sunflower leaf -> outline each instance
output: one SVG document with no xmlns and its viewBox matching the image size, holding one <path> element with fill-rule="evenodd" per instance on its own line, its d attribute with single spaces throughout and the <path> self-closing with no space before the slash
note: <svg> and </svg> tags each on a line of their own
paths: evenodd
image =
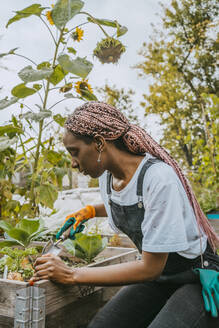
<svg viewBox="0 0 219 328">
<path fill-rule="evenodd" d="M 54 185 L 47 183 L 48 184 L 43 184 L 36 188 L 35 189 L 37 196 L 37 202 L 42 204 L 42 205 L 50 208 L 53 209 L 53 205 L 58 196 L 58 194 L 57 190 Z"/>
<path fill-rule="evenodd" d="M 25 83 L 22 83 L 18 85 L 13 88 L 11 92 L 13 96 L 17 97 L 18 98 L 24 98 L 29 96 L 32 95 L 38 91 L 35 89 L 26 87 Z"/>
<path fill-rule="evenodd" d="M 27 83 L 28 82 L 32 82 L 44 79 L 50 77 L 53 72 L 53 69 L 51 68 L 46 68 L 35 70 L 29 65 L 22 69 L 18 74 L 18 75 L 23 81 Z"/>
<path fill-rule="evenodd" d="M 118 24 L 118 23 L 115 19 L 114 21 L 106 19 L 101 19 L 88 17 L 87 20 L 92 23 L 96 23 L 95 24 L 97 23 L 101 25 L 112 27 L 117 28 Z"/>
<path fill-rule="evenodd" d="M 16 11 L 16 15 L 9 20 L 6 25 L 6 28 L 11 24 L 14 22 L 24 18 L 26 18 L 32 15 L 35 15 L 40 16 L 42 11 L 47 7 L 41 7 L 41 5 L 39 4 L 34 4 L 30 6 L 23 9 L 19 11 Z"/>
<path fill-rule="evenodd" d="M 22 115 L 22 118 L 26 118 L 25 119 L 38 122 L 44 119 L 52 116 L 52 112 L 48 110 L 44 110 L 43 112 L 43 110 L 37 113 L 29 112 L 28 112 Z"/>
<path fill-rule="evenodd" d="M 60 125 L 60 126 L 64 127 L 65 121 L 66 121 L 66 117 L 63 117 L 59 114 L 57 114 L 53 116 L 54 121 Z"/>
<path fill-rule="evenodd" d="M 23 130 L 22 129 L 11 124 L 8 125 L 0 126 L 0 136 L 6 133 L 7 134 L 12 133 L 16 133 L 23 134 Z"/>
<path fill-rule="evenodd" d="M 11 139 L 8 137 L 0 137 L 0 151 L 4 151 L 6 149 L 10 147 L 15 143 L 17 142 L 17 138 L 15 137 Z"/>
<path fill-rule="evenodd" d="M 4 109 L 4 108 L 8 107 L 13 104 L 17 102 L 18 100 L 18 98 L 17 97 L 13 97 L 9 99 L 8 98 L 8 97 L 3 98 L 5 99 L 0 100 L 0 110 Z"/>
<path fill-rule="evenodd" d="M 14 48 L 12 49 L 7 53 L 2 53 L 0 54 L 0 58 L 1 58 L 8 55 L 13 54 L 14 54 L 15 50 L 19 49 L 18 48 Z"/>
<path fill-rule="evenodd" d="M 58 0 L 55 5 L 55 6 L 51 12 L 52 19 L 55 25 L 58 29 L 62 29 L 66 24 L 69 20 L 71 20 L 74 16 L 78 14 L 84 5 L 84 2 L 79 0 Z"/>
<path fill-rule="evenodd" d="M 68 71 L 66 71 L 60 66 L 62 65 L 57 65 L 54 69 L 52 74 L 50 76 L 48 80 L 54 85 L 56 85 L 64 79 L 64 78 L 68 73 Z"/>
<path fill-rule="evenodd" d="M 58 56 L 58 60 L 59 64 L 63 67 L 63 69 L 67 71 L 83 78 L 86 78 L 88 74 L 89 74 L 93 67 L 93 64 L 89 61 L 88 61 L 84 58 L 77 57 L 75 60 L 71 60 L 69 56 L 65 54 Z"/>
</svg>

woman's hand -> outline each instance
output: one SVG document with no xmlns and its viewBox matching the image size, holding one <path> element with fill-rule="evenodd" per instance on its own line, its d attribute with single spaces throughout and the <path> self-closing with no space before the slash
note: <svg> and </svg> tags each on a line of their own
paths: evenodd
<svg viewBox="0 0 219 328">
<path fill-rule="evenodd" d="M 34 264 L 35 272 L 34 277 L 30 280 L 35 281 L 37 281 L 47 279 L 52 280 L 59 283 L 66 284 L 73 284 L 74 282 L 74 270 L 68 267 L 59 257 L 52 254 L 46 254 L 41 257 L 38 258 Z"/>
</svg>

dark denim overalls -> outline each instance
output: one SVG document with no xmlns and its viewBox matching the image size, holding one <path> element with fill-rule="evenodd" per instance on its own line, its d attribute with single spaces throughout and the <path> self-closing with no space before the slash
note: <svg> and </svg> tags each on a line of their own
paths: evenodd
<svg viewBox="0 0 219 328">
<path fill-rule="evenodd" d="M 138 197 L 138 203 L 131 205 L 122 206 L 116 203 L 111 200 L 111 175 L 108 171 L 107 176 L 107 192 L 109 204 L 111 208 L 111 212 L 112 218 L 114 223 L 117 228 L 128 236 L 134 243 L 138 249 L 141 254 L 142 250 L 142 239 L 143 237 L 141 227 L 142 222 L 144 218 L 144 213 L 145 211 L 143 203 L 143 182 L 144 176 L 148 168 L 152 165 L 160 162 L 160 160 L 156 158 L 150 158 L 143 166 L 138 176 L 137 184 L 137 188 L 136 192 Z M 172 275 L 189 270 L 189 269 L 194 268 L 201 267 L 201 260 L 200 256 L 194 259 L 189 259 L 181 256 L 175 252 L 169 254 L 168 259 L 164 269 L 162 275 Z M 219 257 L 213 253 L 209 245 L 208 245 L 203 255 L 204 265 L 205 263 L 206 268 L 218 270 L 219 268 Z"/>
<path fill-rule="evenodd" d="M 88 328 L 110 328 L 114 327 L 119 328 L 144 328 L 148 327 L 159 328 L 164 327 L 173 328 L 192 327 L 207 328 L 205 327 L 214 328 L 218 327 L 218 320 L 207 315 L 204 310 L 200 287 L 196 283 L 199 279 L 190 268 L 201 267 L 200 257 L 193 259 L 188 259 L 183 257 L 176 253 L 169 253 L 168 259 L 162 275 L 155 281 L 148 281 L 141 283 L 137 283 L 125 286 L 103 307 L 99 311 L 90 323 Z M 138 203 L 130 206 L 120 206 L 111 200 L 111 176 L 108 172 L 107 179 L 107 192 L 111 209 L 112 218 L 116 227 L 130 237 L 137 247 L 140 253 L 142 250 L 142 237 L 141 224 L 144 218 L 144 211 L 142 192 L 144 174 L 153 163 L 155 166 L 159 159 L 149 159 L 143 166 L 139 174 L 137 184 L 137 189 Z M 203 256 L 206 266 L 210 269 L 219 269 L 219 265 L 218 256 L 214 255 L 209 245 Z"/>
</svg>

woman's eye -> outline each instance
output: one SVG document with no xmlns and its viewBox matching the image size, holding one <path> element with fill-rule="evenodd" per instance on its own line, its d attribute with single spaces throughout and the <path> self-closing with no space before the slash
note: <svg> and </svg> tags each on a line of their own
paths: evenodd
<svg viewBox="0 0 219 328">
<path fill-rule="evenodd" d="M 73 157 L 76 157 L 78 155 L 78 151 L 72 151 L 70 152 Z"/>
</svg>

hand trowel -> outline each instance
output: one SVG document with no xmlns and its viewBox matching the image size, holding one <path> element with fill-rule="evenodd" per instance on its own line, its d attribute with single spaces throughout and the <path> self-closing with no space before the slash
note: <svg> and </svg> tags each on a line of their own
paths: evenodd
<svg viewBox="0 0 219 328">
<path fill-rule="evenodd" d="M 55 243 L 51 240 L 47 243 L 43 249 L 42 254 L 47 254 L 49 253 L 57 256 L 61 251 L 62 250 L 59 246 L 59 243 L 63 241 L 67 238 L 62 235 Z"/>
</svg>

